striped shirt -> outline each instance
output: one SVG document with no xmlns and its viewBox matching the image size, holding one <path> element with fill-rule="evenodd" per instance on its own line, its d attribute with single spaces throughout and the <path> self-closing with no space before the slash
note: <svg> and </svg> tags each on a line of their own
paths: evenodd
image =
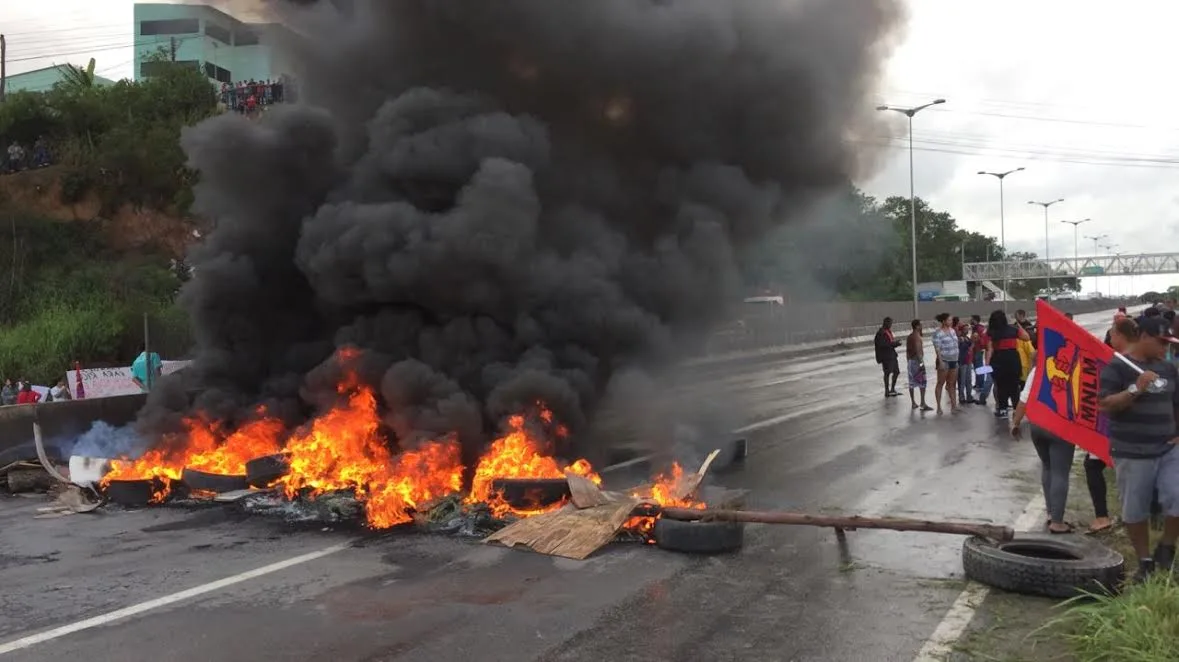
<svg viewBox="0 0 1179 662">
<path fill-rule="evenodd" d="M 1175 408 L 1179 405 L 1179 391 L 1176 387 L 1179 380 L 1179 372 L 1173 364 L 1160 360 L 1151 362 L 1135 362 L 1140 368 L 1154 372 L 1167 381 L 1166 387 L 1157 393 L 1145 392 L 1139 394 L 1129 407 L 1119 412 L 1108 414 L 1111 453 L 1114 457 L 1135 458 L 1147 458 L 1161 456 L 1173 448 L 1169 441 L 1176 436 Z M 1130 367 L 1115 359 L 1105 366 L 1100 375 L 1100 397 L 1104 398 L 1124 391 L 1137 380 L 1139 374 Z"/>
<path fill-rule="evenodd" d="M 957 333 L 951 329 L 940 328 L 932 334 L 932 342 L 938 358 L 945 362 L 957 362 L 959 357 Z"/>
</svg>

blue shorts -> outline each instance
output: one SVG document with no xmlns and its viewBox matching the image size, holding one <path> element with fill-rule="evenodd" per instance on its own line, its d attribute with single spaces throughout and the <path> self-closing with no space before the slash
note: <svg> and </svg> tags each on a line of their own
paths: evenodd
<svg viewBox="0 0 1179 662">
<path fill-rule="evenodd" d="M 1171 517 L 1179 517 L 1179 450 L 1173 449 L 1161 456 L 1152 458 L 1115 458 L 1115 472 L 1122 509 L 1122 518 L 1126 523 L 1133 524 L 1144 522 L 1150 518 L 1153 499 L 1156 489 L 1164 515 Z"/>
</svg>

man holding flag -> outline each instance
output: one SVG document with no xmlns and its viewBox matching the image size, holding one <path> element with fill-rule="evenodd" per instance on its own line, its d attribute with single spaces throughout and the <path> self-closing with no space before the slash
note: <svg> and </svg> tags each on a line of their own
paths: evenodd
<svg viewBox="0 0 1179 662">
<path fill-rule="evenodd" d="M 1100 371 L 1100 408 L 1109 417 L 1109 436 L 1122 506 L 1122 517 L 1139 562 L 1138 580 L 1144 579 L 1158 567 L 1170 572 L 1174 565 L 1176 541 L 1179 537 L 1179 456 L 1176 424 L 1179 405 L 1179 370 L 1166 360 L 1169 344 L 1179 342 L 1172 334 L 1170 326 L 1160 315 L 1140 320 L 1138 338 L 1125 355 L 1119 354 Z M 1165 516 L 1163 536 L 1152 554 L 1149 546 L 1149 522 L 1152 501 L 1156 490 Z"/>
</svg>

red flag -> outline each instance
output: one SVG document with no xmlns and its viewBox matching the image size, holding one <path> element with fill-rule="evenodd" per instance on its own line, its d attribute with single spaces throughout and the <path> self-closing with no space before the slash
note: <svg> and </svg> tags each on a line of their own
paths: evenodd
<svg viewBox="0 0 1179 662">
<path fill-rule="evenodd" d="M 1026 415 L 1032 423 L 1079 447 L 1112 466 L 1106 414 L 1098 410 L 1100 372 L 1115 357 L 1112 349 L 1041 299 L 1037 304 L 1038 347 L 1036 359 L 1036 372 L 1026 407 Z"/>
<path fill-rule="evenodd" d="M 75 361 L 76 384 L 75 393 L 75 399 L 85 399 L 85 391 L 81 374 L 79 361 Z"/>
</svg>

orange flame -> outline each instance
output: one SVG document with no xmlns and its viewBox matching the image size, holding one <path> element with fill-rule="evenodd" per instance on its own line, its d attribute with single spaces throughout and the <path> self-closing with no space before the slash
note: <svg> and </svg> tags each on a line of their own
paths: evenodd
<svg viewBox="0 0 1179 662">
<path fill-rule="evenodd" d="M 294 497 L 302 493 L 313 495 L 339 490 L 353 491 L 360 500 L 365 502 L 366 520 L 371 527 L 382 528 L 410 521 L 410 511 L 435 499 L 461 490 L 463 470 L 459 446 L 454 440 L 426 442 L 419 449 L 392 456 L 379 429 L 380 425 L 375 394 L 370 388 L 357 385 L 342 403 L 312 421 L 310 425 L 288 439 L 285 448 L 289 463 L 289 473 L 279 481 L 287 497 Z"/>
<path fill-rule="evenodd" d="M 654 503 L 662 508 L 668 507 L 702 509 L 707 508 L 704 503 L 696 500 L 690 495 L 684 498 L 679 495 L 688 487 L 684 484 L 685 473 L 679 462 L 673 462 L 667 472 L 659 474 L 647 488 L 634 491 L 630 495 Z M 651 543 L 650 535 L 659 516 L 634 515 L 623 525 L 625 529 L 644 535 Z"/>
<path fill-rule="evenodd" d="M 492 482 L 497 479 L 530 478 L 563 478 L 567 472 L 585 477 L 597 484 L 601 484 L 601 477 L 594 472 L 589 462 L 581 459 L 563 467 L 553 457 L 542 452 L 547 444 L 536 438 L 527 428 L 525 416 L 516 414 L 509 417 L 506 423 L 507 433 L 493 441 L 476 466 L 470 493 L 467 499 L 469 503 L 486 502 L 496 516 L 511 514 L 526 516 L 550 511 L 560 507 L 562 503 L 552 504 L 526 510 L 514 508 L 503 501 L 501 496 L 492 492 Z M 542 407 L 538 415 L 544 423 L 552 423 L 552 412 Z M 562 437 L 565 433 L 564 428 L 557 426 L 555 434 Z"/>
</svg>

